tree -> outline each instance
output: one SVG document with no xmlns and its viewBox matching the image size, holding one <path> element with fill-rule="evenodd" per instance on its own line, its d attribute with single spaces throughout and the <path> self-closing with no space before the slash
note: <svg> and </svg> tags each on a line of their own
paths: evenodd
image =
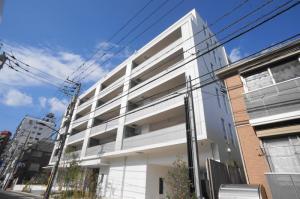
<svg viewBox="0 0 300 199">
<path fill-rule="evenodd" d="M 189 179 L 188 171 L 188 167 L 186 162 L 179 158 L 177 160 L 173 162 L 172 166 L 173 166 L 168 172 L 168 174 L 166 180 L 166 184 L 169 186 L 170 192 L 167 197 L 173 199 L 180 199 L 197 198 L 194 196 L 190 197 L 190 185 L 191 183 Z"/>
</svg>

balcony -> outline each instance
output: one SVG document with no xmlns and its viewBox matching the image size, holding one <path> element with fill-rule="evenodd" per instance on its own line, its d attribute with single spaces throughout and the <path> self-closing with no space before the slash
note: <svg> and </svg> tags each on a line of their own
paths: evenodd
<svg viewBox="0 0 300 199">
<path fill-rule="evenodd" d="M 78 113 L 84 110 L 85 109 L 90 109 L 93 102 L 94 99 L 95 101 L 95 98 L 93 98 L 89 99 L 88 101 L 86 101 L 79 106 L 77 108 L 76 112 Z"/>
<path fill-rule="evenodd" d="M 182 68 L 179 68 L 175 70 L 173 69 L 177 67 L 177 66 L 181 64 L 181 62 L 179 62 L 173 66 L 154 76 L 141 83 L 134 87 L 129 90 L 128 100 L 132 100 L 131 99 L 140 95 L 147 91 L 148 91 L 160 85 L 180 76 L 184 76 L 185 72 Z"/>
<path fill-rule="evenodd" d="M 78 151 L 69 152 L 64 154 L 63 159 L 63 160 L 67 161 L 74 160 L 80 158 L 81 154 L 81 150 L 76 150 Z"/>
<path fill-rule="evenodd" d="M 102 124 L 95 126 L 91 128 L 91 132 L 90 134 L 91 136 L 103 133 L 114 129 L 118 128 L 118 125 L 119 119 L 117 119 L 119 118 L 115 119 L 105 122 Z"/>
<path fill-rule="evenodd" d="M 67 144 L 73 143 L 77 141 L 83 140 L 85 137 L 85 132 L 87 131 L 83 130 L 85 131 L 82 131 L 73 135 L 70 135 L 68 138 Z"/>
<path fill-rule="evenodd" d="M 267 179 L 269 186 L 270 187 L 273 199 L 291 199 L 300 198 L 300 173 L 266 173 L 265 175 Z"/>
<path fill-rule="evenodd" d="M 184 105 L 183 95 L 178 95 L 180 96 L 173 95 L 175 96 L 168 96 L 152 102 L 146 105 L 136 109 L 127 113 L 125 123 L 128 124 L 132 123 L 136 121 L 141 120 L 146 118 L 166 111 L 174 108 L 179 107 Z"/>
<path fill-rule="evenodd" d="M 102 90 L 101 91 L 99 94 L 99 97 L 103 97 L 107 95 L 111 92 L 117 89 L 123 85 L 124 83 L 124 79 L 126 78 L 122 77 L 116 80 L 116 81 L 112 83 L 108 86 L 106 87 Z"/>
<path fill-rule="evenodd" d="M 155 144 L 164 143 L 176 140 L 185 138 L 186 136 L 185 127 L 185 123 L 181 123 L 170 127 L 164 128 L 154 131 L 149 132 L 144 134 L 138 135 L 132 137 L 126 138 L 123 141 L 123 149 L 127 149 L 137 147 L 145 146 Z"/>
<path fill-rule="evenodd" d="M 86 115 L 81 117 L 77 119 L 72 122 L 72 128 L 75 128 L 79 126 L 83 125 L 83 124 L 88 122 L 90 115 L 88 114 Z"/>
<path fill-rule="evenodd" d="M 133 77 L 135 77 L 139 75 L 147 70 L 151 69 L 154 66 L 159 64 L 162 60 L 167 59 L 167 58 L 172 56 L 172 54 L 179 54 L 175 52 L 182 48 L 182 39 L 180 38 L 173 43 L 168 46 L 164 49 L 159 52 L 136 67 L 132 70 Z"/>
<path fill-rule="evenodd" d="M 284 117 L 292 118 L 295 117 L 299 117 L 300 105 L 299 107 L 300 99 L 300 78 L 296 78 L 290 80 L 273 85 L 260 89 L 249 92 L 244 94 L 247 110 L 251 120 L 250 122 L 254 124 L 262 118 L 272 116 L 280 116 L 276 119 L 284 119 Z M 274 117 L 272 120 L 274 121 Z"/>
<path fill-rule="evenodd" d="M 112 99 L 100 106 L 96 108 L 95 113 L 95 117 L 96 117 L 102 114 L 115 108 L 121 104 L 121 98 L 120 96 L 116 96 L 116 97 Z"/>
<path fill-rule="evenodd" d="M 95 146 L 87 148 L 86 151 L 85 157 L 86 156 L 94 156 L 94 155 L 98 156 L 103 154 L 104 153 L 110 152 L 114 151 L 115 147 L 115 142 L 110 142 L 108 143 L 107 143 L 100 145 Z"/>
</svg>

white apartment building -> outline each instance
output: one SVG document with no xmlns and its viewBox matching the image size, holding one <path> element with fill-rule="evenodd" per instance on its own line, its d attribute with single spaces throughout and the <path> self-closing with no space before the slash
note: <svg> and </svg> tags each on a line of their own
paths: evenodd
<svg viewBox="0 0 300 199">
<path fill-rule="evenodd" d="M 71 149 L 73 154 L 77 154 L 79 164 L 83 167 L 93 169 L 99 174 L 98 185 L 101 189 L 100 193 L 107 198 L 125 199 L 134 198 L 143 199 L 163 198 L 167 193 L 167 186 L 159 192 L 159 182 L 165 178 L 169 169 L 174 161 L 179 157 L 187 161 L 184 99 L 187 77 L 191 77 L 193 85 L 198 86 L 209 78 L 214 78 L 213 74 L 202 76 L 228 63 L 226 52 L 222 46 L 196 59 L 196 55 L 206 51 L 219 43 L 194 9 L 193 10 L 187 14 L 119 65 L 104 78 L 99 81 L 80 96 L 73 115 L 68 137 L 66 141 L 66 148 Z M 222 84 L 214 83 L 204 87 L 193 90 L 196 126 L 198 138 L 200 165 L 203 177 L 205 173 L 205 163 L 208 158 L 219 161 L 235 164 L 240 162 L 238 147 L 232 123 L 231 113 L 226 94 L 222 94 Z M 54 152 L 50 162 L 52 166 L 57 159 Z M 66 163 L 69 159 L 65 156 L 62 161 Z"/>
</svg>

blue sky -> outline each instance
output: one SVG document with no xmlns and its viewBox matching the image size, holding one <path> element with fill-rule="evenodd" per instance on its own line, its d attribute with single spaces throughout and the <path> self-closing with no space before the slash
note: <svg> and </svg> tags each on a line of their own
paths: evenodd
<svg viewBox="0 0 300 199">
<path fill-rule="evenodd" d="M 116 50 L 124 45 L 126 50 L 117 56 L 113 56 L 113 51 L 107 53 L 111 60 L 105 64 L 101 62 L 104 58 L 95 59 L 95 72 L 84 81 L 84 87 L 88 87 L 137 49 L 138 49 L 193 8 L 197 10 L 204 20 L 210 23 L 223 14 L 242 2 L 244 0 L 183 0 L 181 4 L 134 42 L 128 45 L 128 42 L 179 2 L 181 0 L 170 0 L 157 11 L 155 15 L 148 19 L 125 40 L 121 44 L 116 45 L 117 41 L 135 25 L 161 4 L 164 0 L 153 0 L 143 12 L 125 28 L 121 34 L 109 43 L 107 41 L 129 18 L 148 2 L 148 0 L 91 0 L 87 1 L 71 0 L 51 0 L 46 1 L 34 0 L 21 1 L 15 0 L 5 0 L 2 19 L 0 26 L 0 38 L 4 45 L 2 49 L 14 54 L 18 58 L 31 65 L 59 77 L 64 78 L 95 52 L 96 49 L 100 49 L 99 55 L 112 46 L 116 46 Z M 57 118 L 60 118 L 68 99 L 58 92 L 57 89 L 19 74 L 6 68 L 0 71 L 0 130 L 6 129 L 14 132 L 18 124 L 26 114 L 41 117 L 50 111 L 55 113 Z M 233 57 L 239 58 L 300 32 L 300 26 L 296 24 L 296 20 L 300 18 L 299 8 L 298 7 L 238 39 L 226 45 L 227 52 Z M 259 0 L 249 0 L 242 8 L 211 28 L 215 32 L 252 9 L 267 1 Z M 260 11 L 266 11 L 285 1 L 276 0 Z M 257 13 L 252 18 L 262 15 Z"/>
</svg>

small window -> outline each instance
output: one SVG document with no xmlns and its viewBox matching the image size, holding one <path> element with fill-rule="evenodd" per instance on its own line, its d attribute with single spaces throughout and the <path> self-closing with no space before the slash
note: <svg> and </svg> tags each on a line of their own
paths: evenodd
<svg viewBox="0 0 300 199">
<path fill-rule="evenodd" d="M 37 135 L 41 135 L 41 133 L 37 133 Z"/>
<path fill-rule="evenodd" d="M 221 118 L 222 129 L 223 131 L 224 139 L 227 140 L 227 135 L 225 126 L 225 122 L 223 118 Z"/>
<path fill-rule="evenodd" d="M 205 37 L 206 35 L 206 28 L 204 24 L 203 26 L 203 31 Z"/>
<path fill-rule="evenodd" d="M 36 138 L 34 139 L 38 141 L 39 139 L 40 138 Z"/>
<path fill-rule="evenodd" d="M 218 88 L 215 88 L 216 94 L 218 105 L 221 109 L 221 105 L 219 96 L 219 92 Z"/>
<path fill-rule="evenodd" d="M 37 126 L 32 127 L 35 129 L 37 129 Z"/>
<path fill-rule="evenodd" d="M 160 177 L 159 180 L 159 194 L 164 194 L 164 182 L 163 178 Z"/>
<path fill-rule="evenodd" d="M 233 135 L 232 126 L 229 122 L 228 125 L 229 133 L 230 135 L 232 144 L 235 146 L 234 138 Z"/>
<path fill-rule="evenodd" d="M 39 127 L 39 130 L 43 130 L 43 128 L 41 127 Z"/>
<path fill-rule="evenodd" d="M 222 96 L 225 109 L 226 113 L 228 113 L 227 105 L 226 98 L 225 94 L 223 93 L 222 92 Z"/>
</svg>

